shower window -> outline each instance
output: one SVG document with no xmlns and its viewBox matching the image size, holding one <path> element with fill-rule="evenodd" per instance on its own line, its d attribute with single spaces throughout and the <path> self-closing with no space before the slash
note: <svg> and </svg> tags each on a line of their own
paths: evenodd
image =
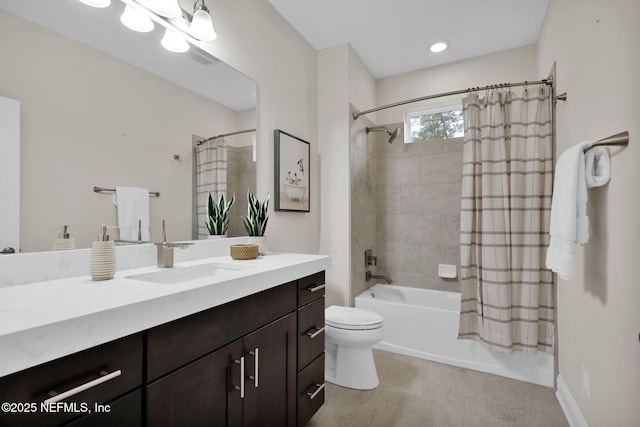
<svg viewBox="0 0 640 427">
<path fill-rule="evenodd" d="M 405 113 L 405 143 L 423 142 L 463 137 L 464 131 L 462 109 L 461 105 L 452 105 L 444 107 Z"/>
</svg>

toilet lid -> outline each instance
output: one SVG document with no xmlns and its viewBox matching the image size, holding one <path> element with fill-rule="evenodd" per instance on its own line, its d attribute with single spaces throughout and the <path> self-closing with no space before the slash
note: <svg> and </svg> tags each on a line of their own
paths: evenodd
<svg viewBox="0 0 640 427">
<path fill-rule="evenodd" d="M 325 311 L 325 324 L 336 328 L 353 330 L 376 329 L 382 326 L 384 318 L 379 314 L 366 310 L 352 307 L 334 306 L 330 306 Z"/>
</svg>

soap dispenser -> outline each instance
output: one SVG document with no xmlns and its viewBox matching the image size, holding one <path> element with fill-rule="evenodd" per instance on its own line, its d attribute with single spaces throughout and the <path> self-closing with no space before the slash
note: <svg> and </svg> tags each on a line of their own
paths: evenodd
<svg viewBox="0 0 640 427">
<path fill-rule="evenodd" d="M 53 246 L 53 250 L 64 250 L 75 249 L 75 244 L 74 239 L 70 237 L 69 230 L 69 225 L 62 225 L 61 230 L 58 236 L 54 241 Z"/>
<path fill-rule="evenodd" d="M 89 266 L 91 278 L 95 281 L 112 279 L 114 277 L 116 265 L 115 249 L 114 242 L 109 240 L 109 236 L 107 233 L 107 226 L 103 224 L 100 228 L 97 241 L 93 242 L 90 255 L 90 266 Z"/>
</svg>

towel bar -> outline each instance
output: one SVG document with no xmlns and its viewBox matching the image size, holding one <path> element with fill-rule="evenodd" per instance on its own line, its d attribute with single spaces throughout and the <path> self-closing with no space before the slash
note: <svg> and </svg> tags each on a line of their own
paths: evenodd
<svg viewBox="0 0 640 427">
<path fill-rule="evenodd" d="M 95 186 L 93 188 L 94 193 L 95 192 L 113 192 L 117 191 L 115 189 L 103 188 Z M 154 191 L 156 192 L 149 191 L 149 194 L 157 197 L 161 196 L 159 191 Z"/>
<path fill-rule="evenodd" d="M 595 147 L 600 146 L 627 146 L 629 143 L 629 131 L 625 131 L 600 140 L 599 140 L 590 146 L 584 149 L 584 153 Z"/>
</svg>

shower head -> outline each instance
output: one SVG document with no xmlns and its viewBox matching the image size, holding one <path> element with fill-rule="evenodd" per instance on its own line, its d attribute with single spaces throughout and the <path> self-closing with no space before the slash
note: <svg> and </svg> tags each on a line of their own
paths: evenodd
<svg viewBox="0 0 640 427">
<path fill-rule="evenodd" d="M 390 136 L 388 140 L 388 143 L 393 143 L 393 142 L 401 132 L 401 128 L 397 127 L 393 132 L 387 132 L 391 135 Z"/>
<path fill-rule="evenodd" d="M 377 132 L 382 131 L 386 132 L 389 136 L 389 138 L 387 142 L 391 144 L 401 132 L 401 128 L 397 127 L 394 131 L 391 131 L 384 126 L 375 126 L 377 127 L 366 128 L 366 133 L 373 132 Z"/>
</svg>

